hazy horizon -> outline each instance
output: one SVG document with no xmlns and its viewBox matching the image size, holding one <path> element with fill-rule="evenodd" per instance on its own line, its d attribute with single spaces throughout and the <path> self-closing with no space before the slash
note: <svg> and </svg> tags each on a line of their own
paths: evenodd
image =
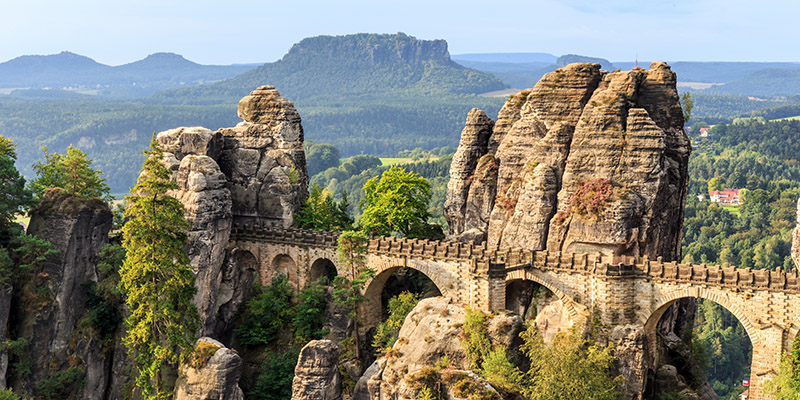
<svg viewBox="0 0 800 400">
<path fill-rule="evenodd" d="M 708 0 L 672 0 L 633 3 L 621 0 L 560 0 L 511 1 L 498 6 L 472 0 L 434 3 L 415 0 L 392 4 L 347 0 L 334 3 L 312 1 L 287 3 L 245 0 L 232 7 L 208 0 L 175 0 L 166 4 L 159 0 L 141 0 L 133 4 L 108 3 L 97 0 L 85 0 L 78 4 L 42 0 L 7 4 L 0 20 L 0 34 L 6 38 L 0 50 L 0 63 L 24 55 L 45 55 L 68 51 L 86 56 L 108 65 L 120 65 L 136 61 L 156 52 L 175 52 L 199 64 L 251 64 L 275 61 L 283 56 L 294 43 L 311 36 L 359 33 L 405 33 L 421 39 L 446 39 L 452 54 L 541 52 L 555 55 L 574 54 L 606 58 L 614 62 L 639 60 L 704 61 L 799 62 L 794 31 L 796 15 L 800 15 L 800 3 L 771 0 L 759 2 Z"/>
</svg>

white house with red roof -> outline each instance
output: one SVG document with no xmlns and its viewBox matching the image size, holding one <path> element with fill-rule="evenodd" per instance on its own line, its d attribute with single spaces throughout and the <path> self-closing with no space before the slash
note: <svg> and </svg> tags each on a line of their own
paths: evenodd
<svg viewBox="0 0 800 400">
<path fill-rule="evenodd" d="M 709 198 L 711 202 L 716 202 L 725 205 L 738 205 L 742 203 L 740 196 L 740 189 L 725 188 L 725 189 L 718 191 L 709 191 Z"/>
</svg>

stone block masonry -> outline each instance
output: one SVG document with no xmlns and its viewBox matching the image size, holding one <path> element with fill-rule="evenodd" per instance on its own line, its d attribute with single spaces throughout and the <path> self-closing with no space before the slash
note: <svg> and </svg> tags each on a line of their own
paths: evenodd
<svg viewBox="0 0 800 400">
<path fill-rule="evenodd" d="M 762 385 L 777 372 L 781 355 L 788 351 L 794 338 L 800 333 L 800 278 L 797 272 L 768 271 L 675 263 L 641 257 L 535 251 L 510 248 L 488 251 L 486 246 L 455 242 L 379 237 L 369 241 L 367 264 L 376 271 L 375 277 L 366 285 L 365 295 L 371 300 L 364 307 L 366 327 L 375 326 L 381 319 L 380 296 L 384 285 L 393 272 L 402 267 L 418 270 L 430 278 L 444 296 L 463 306 L 490 312 L 505 309 L 507 284 L 520 280 L 536 282 L 552 291 L 562 302 L 571 321 L 583 323 L 593 311 L 612 329 L 619 326 L 638 333 L 644 338 L 641 350 L 646 354 L 644 369 L 656 366 L 657 324 L 668 307 L 681 298 L 701 298 L 716 302 L 733 313 L 743 325 L 753 345 L 752 373 L 750 391 L 751 399 L 763 399 Z M 236 225 L 232 230 L 231 244 L 253 254 L 259 263 L 262 284 L 268 284 L 275 273 L 285 273 L 297 291 L 312 280 L 312 266 L 320 259 L 328 260 L 337 266 L 338 273 L 344 274 L 336 258 L 336 233 L 283 229 L 278 225 Z M 638 370 L 626 385 L 637 390 L 644 391 L 646 374 Z"/>
</svg>

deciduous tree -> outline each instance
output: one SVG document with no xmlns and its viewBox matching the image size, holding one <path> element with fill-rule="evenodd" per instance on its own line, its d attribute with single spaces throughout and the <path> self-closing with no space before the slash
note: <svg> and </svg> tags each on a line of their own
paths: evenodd
<svg viewBox="0 0 800 400">
<path fill-rule="evenodd" d="M 363 230 L 371 234 L 384 235 L 389 235 L 395 232 L 411 238 L 425 237 L 434 238 L 443 236 L 439 227 L 428 223 L 429 214 L 428 207 L 431 196 L 431 188 L 429 182 L 415 173 L 409 172 L 402 168 L 392 167 L 380 176 L 369 180 L 364 186 L 365 196 L 360 205 L 363 211 L 360 223 Z"/>
</svg>

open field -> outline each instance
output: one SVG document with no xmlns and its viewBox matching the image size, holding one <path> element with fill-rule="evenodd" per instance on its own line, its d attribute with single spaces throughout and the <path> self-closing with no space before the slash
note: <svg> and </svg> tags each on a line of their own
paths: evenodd
<svg viewBox="0 0 800 400">
<path fill-rule="evenodd" d="M 382 166 L 389 166 L 397 164 L 404 164 L 413 162 L 415 161 L 411 158 L 399 157 L 381 157 L 380 160 L 381 160 Z"/>
</svg>

